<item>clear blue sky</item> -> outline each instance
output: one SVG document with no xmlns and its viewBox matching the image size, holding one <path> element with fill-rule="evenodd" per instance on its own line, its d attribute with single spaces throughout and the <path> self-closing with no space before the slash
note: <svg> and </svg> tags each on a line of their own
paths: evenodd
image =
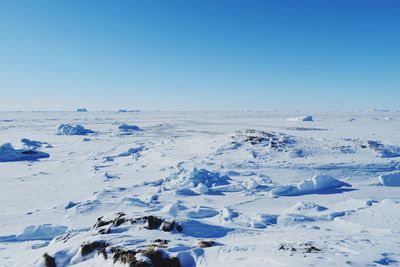
<svg viewBox="0 0 400 267">
<path fill-rule="evenodd" d="M 130 108 L 149 110 L 323 110 L 327 109 L 346 110 L 377 108 L 400 109 L 400 0 L 336 0 L 294 1 L 216 0 L 185 0 L 179 1 L 159 0 L 126 1 L 76 0 L 55 1 L 34 0 L 0 0 L 0 110 L 73 110 L 81 106 L 92 110 Z"/>
</svg>

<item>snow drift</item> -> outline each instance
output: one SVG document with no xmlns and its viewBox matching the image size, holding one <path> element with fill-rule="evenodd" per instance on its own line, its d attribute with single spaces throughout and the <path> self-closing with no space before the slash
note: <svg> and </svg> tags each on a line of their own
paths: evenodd
<svg viewBox="0 0 400 267">
<path fill-rule="evenodd" d="M 333 189 L 343 187 L 350 187 L 351 185 L 336 179 L 333 177 L 325 175 L 317 175 L 308 180 L 306 180 L 296 185 L 292 185 L 280 186 L 275 188 L 270 191 L 271 196 L 275 197 L 282 196 L 296 196 L 300 195 L 317 193 L 322 192 L 329 189 Z"/>
</svg>

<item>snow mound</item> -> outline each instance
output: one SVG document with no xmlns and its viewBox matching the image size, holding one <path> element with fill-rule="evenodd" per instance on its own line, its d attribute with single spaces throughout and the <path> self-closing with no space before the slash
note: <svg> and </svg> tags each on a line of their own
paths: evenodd
<svg viewBox="0 0 400 267">
<path fill-rule="evenodd" d="M 135 125 L 131 125 L 123 124 L 118 127 L 118 128 L 121 133 L 122 134 L 127 135 L 137 132 L 142 130 L 137 126 Z"/>
<path fill-rule="evenodd" d="M 287 121 L 313 121 L 313 117 L 310 115 L 304 115 L 306 116 L 302 116 L 287 118 Z"/>
<path fill-rule="evenodd" d="M 276 215 L 267 214 L 261 213 L 257 213 L 249 216 L 245 217 L 244 221 L 247 227 L 255 228 L 258 229 L 262 229 L 266 228 L 271 225 L 275 225 L 277 222 L 278 216 Z"/>
<path fill-rule="evenodd" d="M 95 133 L 95 132 L 89 129 L 87 129 L 80 125 L 74 125 L 62 124 L 58 126 L 56 131 L 58 135 L 85 135 L 91 133 Z"/>
<path fill-rule="evenodd" d="M 194 168 L 189 171 L 183 170 L 166 178 L 163 184 L 164 189 L 171 190 L 179 190 L 179 192 L 184 191 L 191 194 L 181 194 L 184 195 L 193 195 L 187 190 L 193 191 L 194 194 L 198 193 L 201 194 L 208 194 L 214 186 L 227 185 L 229 184 L 230 179 L 227 175 L 222 176 L 218 173 L 209 171 L 205 169 L 200 169 Z"/>
<path fill-rule="evenodd" d="M 288 209 L 289 212 L 303 212 L 316 211 L 318 212 L 327 210 L 327 208 L 323 206 L 321 206 L 315 203 L 311 202 L 298 202 L 293 206 Z"/>
<path fill-rule="evenodd" d="M 400 186 L 400 172 L 395 172 L 391 173 L 382 175 L 379 176 L 380 183 L 385 186 Z"/>
<path fill-rule="evenodd" d="M 33 225 L 29 226 L 24 229 L 22 233 L 18 234 L 15 239 L 22 241 L 33 240 L 51 240 L 55 237 L 66 233 L 68 229 L 66 226 L 56 226 L 49 224 L 45 224 L 36 226 Z"/>
<path fill-rule="evenodd" d="M 38 151 L 34 149 L 14 149 L 10 143 L 6 143 L 1 146 L 0 147 L 0 162 L 4 162 L 23 161 L 31 161 L 36 160 L 42 158 L 47 158 L 50 156 L 47 153 Z"/>
<path fill-rule="evenodd" d="M 85 108 L 79 108 L 75 111 L 80 112 L 87 112 L 89 111 Z"/>
<path fill-rule="evenodd" d="M 172 203 L 163 207 L 160 211 L 160 212 L 173 216 L 177 216 L 183 211 L 187 210 L 187 209 L 183 204 L 182 206 L 181 201 L 176 201 L 178 202 Z"/>
<path fill-rule="evenodd" d="M 296 185 L 289 185 L 277 187 L 270 191 L 271 196 L 275 197 L 282 196 L 295 196 L 307 194 L 320 193 L 330 189 L 334 189 L 342 187 L 350 187 L 351 185 L 336 179 L 334 177 L 325 175 L 317 175 L 308 180 L 306 180 Z"/>
<path fill-rule="evenodd" d="M 206 218 L 213 217 L 219 214 L 219 212 L 212 208 L 201 206 L 199 206 L 195 209 L 187 212 L 187 216 L 188 218 L 197 219 L 201 219 Z"/>
</svg>

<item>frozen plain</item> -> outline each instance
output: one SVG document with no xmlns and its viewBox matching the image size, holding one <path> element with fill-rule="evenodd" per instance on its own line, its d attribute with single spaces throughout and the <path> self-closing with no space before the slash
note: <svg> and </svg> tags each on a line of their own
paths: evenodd
<svg viewBox="0 0 400 267">
<path fill-rule="evenodd" d="M 0 144 L 9 143 L 16 149 L 21 149 L 28 158 L 38 152 L 48 153 L 44 158 L 13 161 L 1 149 L 0 180 L 0 266 L 45 266 L 45 252 L 60 266 L 127 266 L 116 259 L 115 249 L 138 251 L 135 263 L 150 264 L 151 260 L 143 251 L 149 247 L 162 252 L 163 257 L 177 258 L 180 266 L 361 266 L 400 265 L 400 187 L 395 186 L 400 176 L 400 112 L 312 113 L 314 121 L 302 121 L 295 118 L 303 113 L 249 112 L 0 112 Z M 64 135 L 56 127 L 79 124 L 90 130 L 84 135 Z M 164 221 L 162 225 L 150 226 L 148 216 Z M 178 226 L 163 232 L 164 223 L 173 221 Z M 83 254 L 83 244 L 99 244 Z M 213 241 L 199 245 L 199 241 Z"/>
</svg>

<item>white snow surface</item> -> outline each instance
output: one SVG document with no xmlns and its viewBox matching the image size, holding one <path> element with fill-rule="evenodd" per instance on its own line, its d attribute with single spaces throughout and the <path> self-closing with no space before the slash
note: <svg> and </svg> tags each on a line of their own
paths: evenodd
<svg viewBox="0 0 400 267">
<path fill-rule="evenodd" d="M 111 247 L 139 251 L 134 259 L 150 265 L 151 260 L 142 250 L 156 243 L 163 258 L 176 257 L 182 266 L 400 266 L 400 113 L 379 111 L 346 113 L 341 112 L 313 113 L 317 120 L 307 124 L 301 119 L 287 121 L 287 118 L 305 118 L 295 113 L 253 112 L 0 112 L 0 155 L 0 266 L 45 266 L 44 253 L 55 258 L 57 266 L 125 266 L 118 262 L 114 263 Z M 93 250 L 83 254 L 83 245 L 92 242 L 106 246 L 104 252 Z M 133 126 L 132 122 L 140 126 L 140 133 L 131 128 L 135 134 L 122 134 L 121 125 Z M 152 229 L 146 216 L 160 217 L 163 224 Z M 199 241 L 213 241 L 212 247 L 199 247 Z M 175 224 L 171 231 L 163 231 L 173 220 Z M 107 224 L 96 227 L 99 219 Z"/>
</svg>

